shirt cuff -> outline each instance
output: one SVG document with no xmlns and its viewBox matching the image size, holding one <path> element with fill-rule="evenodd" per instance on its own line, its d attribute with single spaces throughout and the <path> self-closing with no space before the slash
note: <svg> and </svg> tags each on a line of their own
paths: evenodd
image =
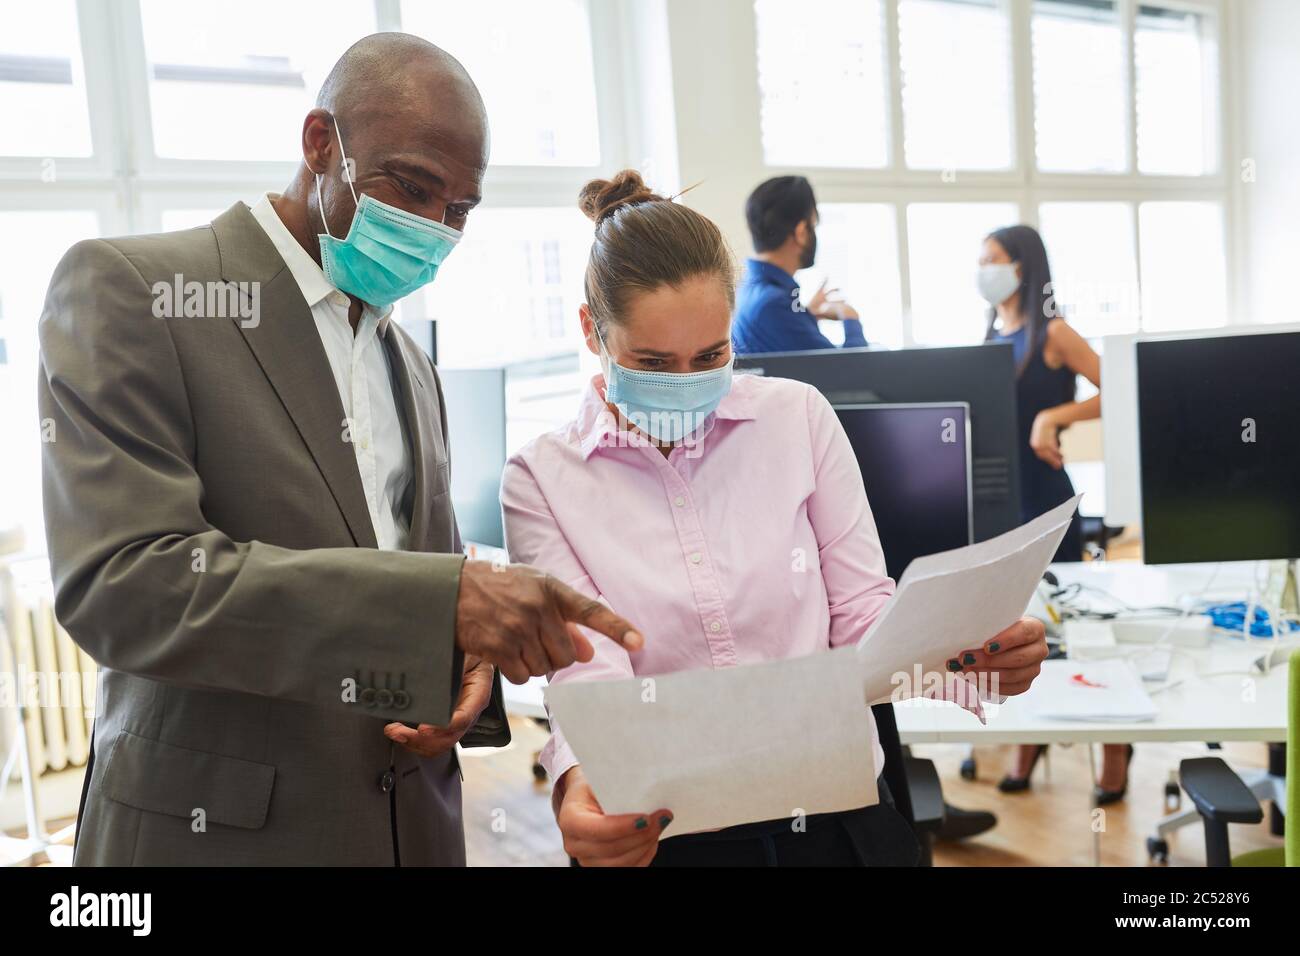
<svg viewBox="0 0 1300 956">
<path fill-rule="evenodd" d="M 540 752 L 538 761 L 546 770 L 553 784 L 559 780 L 565 772 L 580 763 L 560 733 L 554 731 Z"/>
</svg>

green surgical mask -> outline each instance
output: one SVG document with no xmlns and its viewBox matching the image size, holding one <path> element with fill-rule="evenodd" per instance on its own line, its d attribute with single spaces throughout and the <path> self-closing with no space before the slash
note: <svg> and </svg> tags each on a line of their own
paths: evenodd
<svg viewBox="0 0 1300 956">
<path fill-rule="evenodd" d="M 327 278 L 335 287 L 378 308 L 386 307 L 433 281 L 440 265 L 463 236 L 461 232 L 442 223 L 404 211 L 363 194 L 358 198 L 335 119 L 336 136 L 339 140 L 342 175 L 353 195 L 356 211 L 346 238 L 333 238 L 325 222 L 326 234 L 319 236 L 323 269 Z M 316 188 L 323 221 L 324 211 L 320 188 L 321 176 L 316 174 Z"/>
</svg>

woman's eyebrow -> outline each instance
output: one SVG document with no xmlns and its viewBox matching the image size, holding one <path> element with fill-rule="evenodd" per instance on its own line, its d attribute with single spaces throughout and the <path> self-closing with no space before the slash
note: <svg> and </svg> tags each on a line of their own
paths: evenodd
<svg viewBox="0 0 1300 956">
<path fill-rule="evenodd" d="M 706 348 L 700 350 L 696 355 L 702 355 L 721 350 L 723 348 L 728 344 L 729 340 L 728 339 L 724 339 Z"/>
</svg>

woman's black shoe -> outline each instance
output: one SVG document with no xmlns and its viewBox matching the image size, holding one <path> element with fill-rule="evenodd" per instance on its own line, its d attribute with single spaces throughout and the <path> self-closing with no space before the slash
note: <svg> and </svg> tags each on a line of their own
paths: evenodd
<svg viewBox="0 0 1300 956">
<path fill-rule="evenodd" d="M 1004 793 L 1013 793 L 1026 791 L 1031 787 L 1030 779 L 1039 759 L 1047 750 L 1047 744 L 1041 744 L 1036 747 L 1027 772 L 1024 777 L 1005 776 L 998 784 L 998 789 Z"/>
<path fill-rule="evenodd" d="M 1126 795 L 1128 782 L 1128 770 L 1134 754 L 1134 749 L 1131 743 L 1125 746 L 1127 755 L 1125 773 L 1125 783 L 1119 790 L 1107 790 L 1099 786 L 1094 786 L 1094 806 L 1102 806 L 1122 801 Z"/>
</svg>

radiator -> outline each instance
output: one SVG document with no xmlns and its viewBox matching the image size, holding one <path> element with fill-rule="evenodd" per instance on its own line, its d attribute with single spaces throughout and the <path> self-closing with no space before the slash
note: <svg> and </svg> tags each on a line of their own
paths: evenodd
<svg viewBox="0 0 1300 956">
<path fill-rule="evenodd" d="M 19 732 L 25 732 L 34 776 L 87 763 L 97 696 L 97 666 L 55 620 L 52 589 L 45 559 L 0 559 L 0 601 L 4 610 L 3 625 L 9 638 L 0 642 L 0 760 L 12 750 Z M 19 702 L 27 704 L 26 718 L 20 731 Z"/>
</svg>

